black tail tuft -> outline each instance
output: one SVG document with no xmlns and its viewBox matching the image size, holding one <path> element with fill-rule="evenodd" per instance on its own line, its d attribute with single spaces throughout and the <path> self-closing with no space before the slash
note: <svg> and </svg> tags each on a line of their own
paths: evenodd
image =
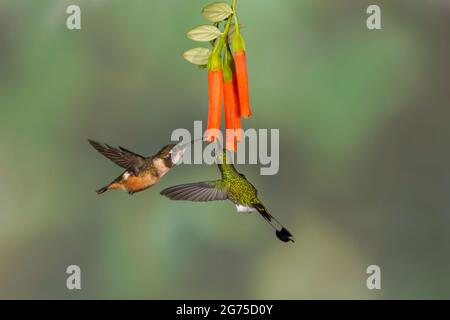
<svg viewBox="0 0 450 320">
<path fill-rule="evenodd" d="M 290 241 L 294 242 L 294 238 L 292 234 L 285 228 L 281 225 L 278 220 L 273 217 L 270 213 L 268 213 L 264 206 L 262 204 L 258 204 L 254 206 L 257 210 L 264 218 L 276 231 L 276 235 L 278 239 L 284 242 L 288 242 Z"/>
<path fill-rule="evenodd" d="M 282 229 L 278 231 L 277 229 L 276 234 L 276 235 L 281 241 L 286 242 L 290 241 L 294 242 L 294 240 L 293 236 L 288 230 L 283 227 Z"/>
<path fill-rule="evenodd" d="M 102 194 L 108 190 L 109 185 L 107 186 L 106 186 L 96 191 L 97 195 L 98 195 Z"/>
</svg>

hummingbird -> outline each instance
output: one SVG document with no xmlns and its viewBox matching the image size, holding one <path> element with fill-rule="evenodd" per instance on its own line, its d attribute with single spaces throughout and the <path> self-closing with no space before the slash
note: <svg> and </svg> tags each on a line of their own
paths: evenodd
<svg viewBox="0 0 450 320">
<path fill-rule="evenodd" d="M 222 163 L 218 163 L 218 167 L 221 174 L 221 179 L 217 180 L 183 184 L 167 188 L 161 191 L 160 194 L 165 196 L 172 200 L 205 201 L 225 200 L 227 199 L 234 203 L 238 212 L 243 213 L 249 213 L 257 211 L 276 231 L 276 236 L 283 242 L 294 241 L 293 235 L 276 219 L 268 212 L 260 200 L 257 195 L 257 189 L 249 182 L 245 176 L 236 170 L 233 164 L 227 162 L 227 158 L 226 151 L 221 152 L 222 159 Z"/>
<path fill-rule="evenodd" d="M 174 145 L 176 144 L 169 144 L 165 146 L 156 154 L 152 156 L 144 157 L 121 146 L 115 148 L 107 144 L 102 144 L 92 140 L 87 140 L 96 150 L 119 166 L 126 170 L 109 184 L 97 190 L 96 193 L 100 195 L 109 190 L 120 189 L 127 191 L 130 195 L 144 190 L 159 182 L 160 178 L 166 174 L 180 159 L 186 150 L 189 143 Z"/>
</svg>

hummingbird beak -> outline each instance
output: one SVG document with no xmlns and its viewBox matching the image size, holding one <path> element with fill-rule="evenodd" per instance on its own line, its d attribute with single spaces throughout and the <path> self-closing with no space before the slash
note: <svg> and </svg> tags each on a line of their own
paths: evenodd
<svg viewBox="0 0 450 320">
<path fill-rule="evenodd" d="M 184 154 L 189 147 L 196 142 L 200 140 L 203 140 L 203 138 L 197 138 L 199 139 L 194 139 L 189 142 L 175 145 L 170 152 L 170 155 L 172 163 L 176 165 L 182 158 Z"/>
</svg>

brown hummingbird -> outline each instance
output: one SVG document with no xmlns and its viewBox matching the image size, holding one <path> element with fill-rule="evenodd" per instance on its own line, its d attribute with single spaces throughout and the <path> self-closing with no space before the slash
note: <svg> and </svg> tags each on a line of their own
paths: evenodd
<svg viewBox="0 0 450 320">
<path fill-rule="evenodd" d="M 145 157 L 124 148 L 120 146 L 115 148 L 107 144 L 102 144 L 92 140 L 87 140 L 96 150 L 119 166 L 125 169 L 123 173 L 110 183 L 96 191 L 98 194 L 102 194 L 108 190 L 121 189 L 127 191 L 130 195 L 144 190 L 156 184 L 181 158 L 190 143 L 182 144 L 181 145 L 169 144 L 165 146 L 156 154 L 152 156 Z"/>
</svg>

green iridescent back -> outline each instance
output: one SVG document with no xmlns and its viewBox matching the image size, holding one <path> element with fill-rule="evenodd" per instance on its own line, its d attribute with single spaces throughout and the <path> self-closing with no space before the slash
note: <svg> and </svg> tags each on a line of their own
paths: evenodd
<svg viewBox="0 0 450 320">
<path fill-rule="evenodd" d="M 238 172 L 235 168 L 233 164 L 229 163 L 226 158 L 226 153 L 223 151 L 222 156 L 223 164 L 218 164 L 219 169 L 222 175 L 222 180 L 217 181 L 216 187 L 219 189 L 226 189 L 228 194 L 228 198 L 233 202 L 237 204 L 248 205 L 252 205 L 256 204 L 261 203 L 257 196 L 257 189 L 248 181 L 244 175 Z"/>
</svg>

